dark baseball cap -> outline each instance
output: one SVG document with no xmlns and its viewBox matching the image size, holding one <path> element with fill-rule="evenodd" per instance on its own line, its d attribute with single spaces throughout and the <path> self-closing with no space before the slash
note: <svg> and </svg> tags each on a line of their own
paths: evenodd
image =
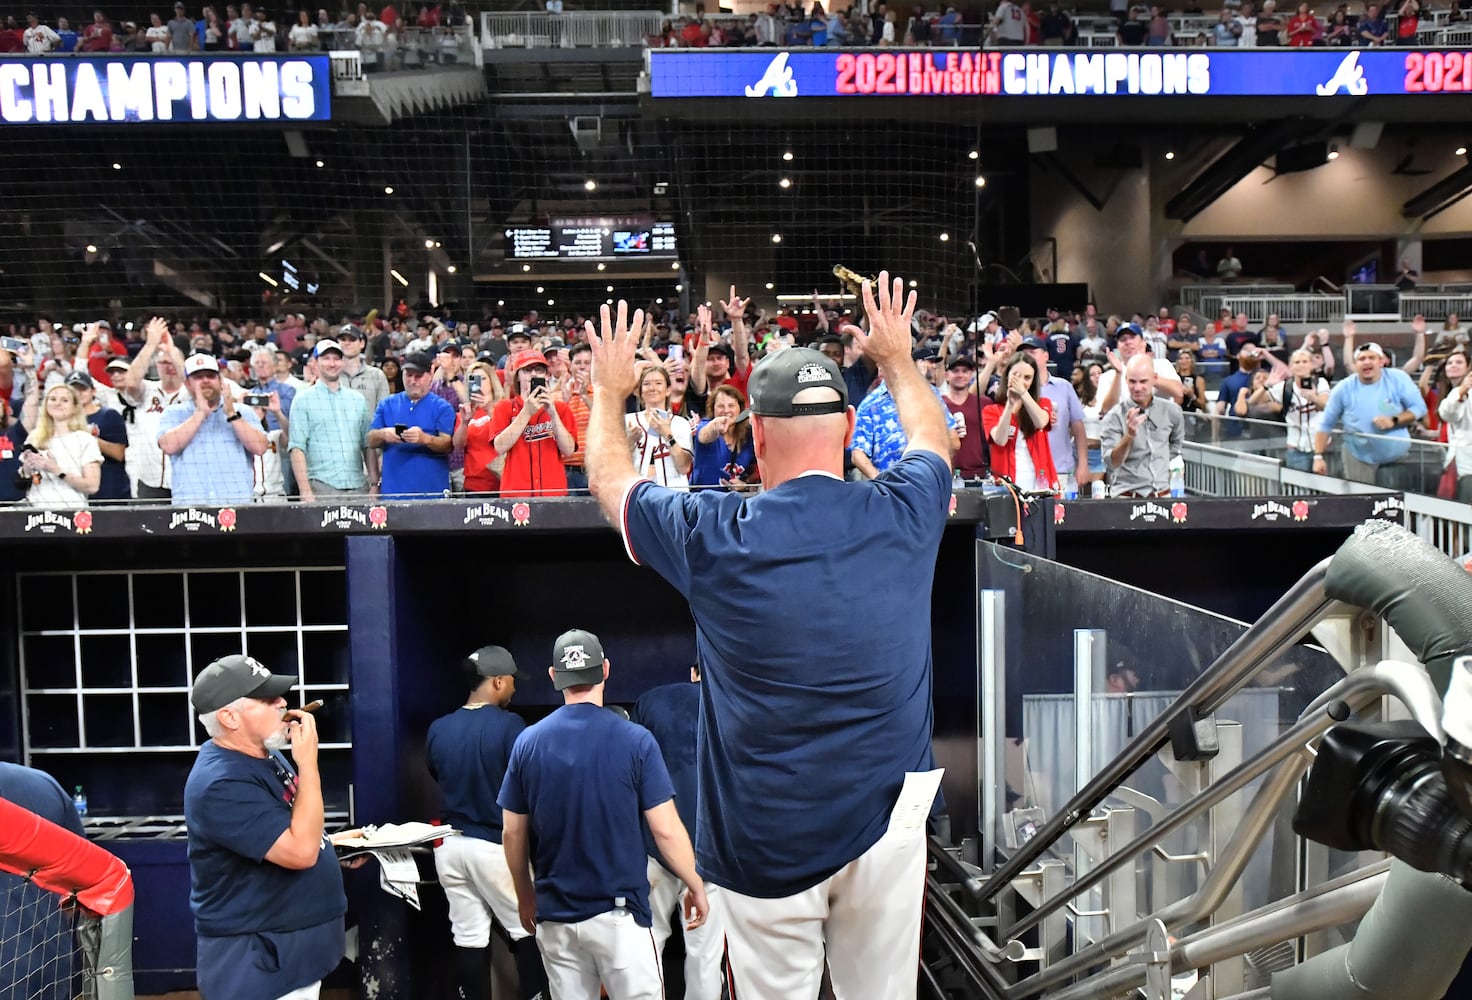
<svg viewBox="0 0 1472 1000">
<path fill-rule="evenodd" d="M 1034 336 L 1029 336 L 1022 339 L 1019 345 L 1020 349 L 1034 349 L 1047 351 L 1047 347 L 1043 340 Z"/>
<path fill-rule="evenodd" d="M 950 358 L 947 362 L 946 369 L 951 370 L 961 367 L 966 367 L 975 370 L 976 364 L 970 355 L 966 354 L 959 354 Z"/>
<path fill-rule="evenodd" d="M 195 679 L 190 694 L 190 700 L 198 714 L 210 714 L 241 698 L 273 700 L 284 695 L 294 687 L 298 679 L 294 676 L 273 674 L 257 660 L 247 655 L 233 654 L 218 659 L 209 664 Z"/>
<path fill-rule="evenodd" d="M 726 343 L 723 342 L 712 345 L 709 349 L 709 354 L 721 354 L 725 356 L 730 364 L 735 365 L 735 353 L 733 347 Z"/>
<path fill-rule="evenodd" d="M 844 412 L 848 405 L 847 388 L 839 369 L 826 355 L 810 348 L 789 348 L 767 357 L 754 369 L 749 381 L 749 398 L 752 413 L 763 416 L 784 417 L 838 413 Z M 797 399 L 806 392 L 820 396 L 825 390 L 834 394 L 834 399 Z"/>
<path fill-rule="evenodd" d="M 595 685 L 603 681 L 603 664 L 605 656 L 600 640 L 591 632 L 580 629 L 572 629 L 559 636 L 554 645 L 552 669 L 554 690 L 561 691 L 569 687 L 583 685 Z"/>
<path fill-rule="evenodd" d="M 436 353 L 459 353 L 461 350 L 461 345 L 459 341 L 454 339 L 448 339 L 437 346 Z"/>
<path fill-rule="evenodd" d="M 419 352 L 405 356 L 400 363 L 400 370 L 410 370 L 422 372 L 432 371 L 433 363 L 428 354 Z"/>
<path fill-rule="evenodd" d="M 464 662 L 467 669 L 483 678 L 502 676 L 511 676 L 520 680 L 525 679 L 526 675 L 519 670 L 511 653 L 502 646 L 494 645 L 486 645 L 468 655 Z"/>
<path fill-rule="evenodd" d="M 88 388 L 94 388 L 94 382 L 91 376 L 87 372 L 81 371 L 73 371 L 66 376 L 64 383 L 69 386 L 76 386 Z"/>
<path fill-rule="evenodd" d="M 364 338 L 363 331 L 350 324 L 342 326 L 338 332 L 338 340 L 349 339 L 361 340 Z"/>
<path fill-rule="evenodd" d="M 937 359 L 938 355 L 937 351 L 932 348 L 923 346 L 912 349 L 912 361 L 933 360 Z"/>
<path fill-rule="evenodd" d="M 1127 336 L 1133 336 L 1142 337 L 1143 335 L 1140 329 L 1132 324 L 1124 324 L 1118 328 L 1115 335 L 1116 341 Z"/>
</svg>

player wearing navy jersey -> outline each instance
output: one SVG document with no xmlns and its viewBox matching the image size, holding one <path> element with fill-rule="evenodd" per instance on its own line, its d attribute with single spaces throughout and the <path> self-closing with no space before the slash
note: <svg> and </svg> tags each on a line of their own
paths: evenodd
<svg viewBox="0 0 1472 1000">
<path fill-rule="evenodd" d="M 690 601 L 703 673 L 698 761 L 697 855 L 702 876 L 720 887 L 733 989 L 742 999 L 807 1000 L 817 996 L 826 957 L 836 997 L 905 1000 L 916 995 L 925 859 L 924 824 L 941 777 L 933 765 L 929 618 L 933 567 L 951 496 L 947 423 L 932 391 L 911 360 L 911 321 L 916 297 L 886 273 L 862 290 L 870 331 L 847 327 L 885 378 L 909 441 L 904 457 L 873 480 L 855 485 L 842 481 L 843 450 L 855 427 L 841 371 L 827 357 L 807 349 L 783 350 L 758 364 L 750 381 L 753 442 L 765 489 L 759 495 L 679 493 L 640 479 L 626 452 L 619 403 L 632 391 L 641 315 L 602 310 L 602 332 L 589 328 L 596 390 L 586 446 L 590 485 L 635 561 L 654 568 Z M 886 580 L 885 597 L 874 600 L 874 579 Z"/>
<path fill-rule="evenodd" d="M 516 738 L 498 800 L 502 812 L 504 853 L 515 884 L 521 925 L 535 935 L 547 970 L 551 996 L 557 1000 L 597 1000 L 600 982 L 611 1000 L 663 1000 L 662 980 L 651 928 L 641 814 L 647 822 L 662 858 L 689 887 L 686 899 L 687 927 L 692 930 L 704 922 L 708 907 L 703 882 L 696 872 L 692 847 L 673 801 L 674 789 L 657 745 L 648 731 L 601 707 L 610 664 L 596 635 L 573 629 L 558 638 L 549 675 L 566 704 Z"/>
<path fill-rule="evenodd" d="M 649 730 L 657 742 L 675 790 L 675 806 L 687 830 L 696 835 L 696 755 L 699 719 L 699 665 L 690 669 L 690 682 L 665 685 L 646 691 L 636 703 L 631 719 Z M 720 918 L 720 901 L 716 886 L 705 886 L 711 910 L 703 926 L 685 933 L 684 1000 L 720 1000 L 723 991 L 724 925 Z M 655 944 L 661 956 L 672 932 L 671 919 L 685 886 L 662 861 L 646 826 L 645 847 L 649 855 L 648 878 Z"/>
<path fill-rule="evenodd" d="M 525 679 L 510 653 L 502 646 L 488 645 L 470 654 L 462 663 L 472 688 L 465 705 L 430 724 L 426 744 L 427 767 L 441 789 L 441 819 L 464 835 L 444 839 L 434 853 L 437 876 L 447 898 L 456 958 L 455 976 L 460 1000 L 490 1000 L 490 933 L 494 919 L 512 942 L 522 1000 L 539 997 L 546 982 L 537 949 L 520 923 L 514 886 L 503 849 L 501 808 L 495 803 L 515 741 L 526 726 L 518 716 L 505 710 L 514 695 L 517 679 Z"/>
</svg>

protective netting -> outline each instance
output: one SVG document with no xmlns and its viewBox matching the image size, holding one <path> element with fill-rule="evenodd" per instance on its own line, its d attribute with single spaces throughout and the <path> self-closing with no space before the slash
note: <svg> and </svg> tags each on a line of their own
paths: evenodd
<svg viewBox="0 0 1472 1000">
<path fill-rule="evenodd" d="M 83 949 L 82 923 L 93 919 L 78 906 L 74 897 L 63 897 L 38 886 L 27 878 L 0 872 L 0 989 L 0 995 L 10 1000 L 71 1000 L 95 995 L 85 987 Z"/>
</svg>

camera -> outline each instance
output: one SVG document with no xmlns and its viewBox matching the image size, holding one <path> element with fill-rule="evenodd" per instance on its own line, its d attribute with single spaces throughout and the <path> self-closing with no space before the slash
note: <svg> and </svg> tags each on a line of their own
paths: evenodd
<svg viewBox="0 0 1472 1000">
<path fill-rule="evenodd" d="M 256 407 L 269 407 L 271 400 L 270 393 L 247 393 L 242 396 L 242 400 L 245 405 Z"/>
<path fill-rule="evenodd" d="M 1462 811 L 1444 773 L 1442 747 L 1418 723 L 1407 721 L 1376 723 L 1341 723 L 1325 733 L 1293 819 L 1294 833 L 1345 851 L 1383 850 L 1418 870 L 1446 875 L 1465 886 L 1472 882 L 1472 820 Z"/>
<path fill-rule="evenodd" d="M 1304 377 L 1299 380 L 1300 386 L 1305 389 L 1312 389 L 1314 385 L 1314 381 L 1312 377 Z"/>
<path fill-rule="evenodd" d="M 549 380 L 545 377 L 534 377 L 529 380 L 529 392 L 534 393 L 540 389 L 546 389 Z"/>
</svg>

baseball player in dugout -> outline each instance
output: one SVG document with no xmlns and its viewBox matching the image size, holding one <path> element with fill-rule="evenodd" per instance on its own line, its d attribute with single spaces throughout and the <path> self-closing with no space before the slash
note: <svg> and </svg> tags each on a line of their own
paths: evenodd
<svg viewBox="0 0 1472 1000">
<path fill-rule="evenodd" d="M 471 693 L 462 707 L 430 724 L 426 747 L 428 768 L 441 791 L 441 819 L 464 835 L 444 839 L 434 853 L 437 876 L 447 898 L 455 950 L 455 979 L 460 1000 L 491 1000 L 490 934 L 493 921 L 501 926 L 516 960 L 521 1000 L 538 1000 L 547 984 L 537 947 L 519 918 L 516 893 L 502 844 L 502 812 L 496 801 L 516 739 L 526 727 L 520 717 L 506 710 L 515 692 L 517 679 L 524 679 L 508 649 L 490 644 L 471 653 L 463 663 Z"/>
<path fill-rule="evenodd" d="M 637 386 L 634 363 L 643 315 L 604 307 L 600 331 L 588 325 L 595 391 L 586 449 L 590 487 L 635 562 L 654 569 L 687 598 L 697 625 L 696 644 L 701 667 L 696 832 L 700 875 L 720 888 L 733 994 L 743 1000 L 810 1000 L 818 995 L 826 961 L 837 1000 L 913 1000 L 917 991 L 925 863 L 925 825 L 940 786 L 932 750 L 930 609 L 933 568 L 952 492 L 946 415 L 911 359 L 914 295 L 886 273 L 862 288 L 868 330 L 846 327 L 886 380 L 909 443 L 902 458 L 870 482 L 845 483 L 842 457 L 855 423 L 839 366 L 818 351 L 791 347 L 759 362 L 749 380 L 753 444 L 765 489 L 759 494 L 673 491 L 644 480 L 635 470 L 624 438 L 622 402 Z M 874 579 L 886 579 L 885 599 L 874 601 Z"/>
<path fill-rule="evenodd" d="M 696 832 L 696 757 L 698 738 L 700 669 L 698 664 L 691 666 L 689 680 L 658 686 L 638 697 L 631 719 L 649 730 L 660 749 L 675 790 L 675 806 L 687 831 Z M 702 927 L 685 933 L 684 1000 L 721 1000 L 724 988 L 724 926 L 722 922 L 719 893 L 713 885 L 706 885 L 710 911 Z M 685 887 L 660 858 L 656 846 L 646 828 L 645 845 L 649 855 L 648 876 L 655 942 L 661 957 L 672 932 L 672 916 Z"/>
<path fill-rule="evenodd" d="M 230 655 L 210 663 L 193 682 L 190 699 L 208 735 L 185 785 L 184 804 L 191 878 L 191 906 L 196 926 L 198 987 L 204 1000 L 316 1000 L 322 980 L 343 958 L 346 903 L 339 863 L 325 833 L 316 721 L 308 712 L 287 710 L 285 697 L 297 678 L 273 674 L 251 656 Z M 280 752 L 289 744 L 295 768 Z"/>
<path fill-rule="evenodd" d="M 709 911 L 703 881 L 696 872 L 692 846 L 674 803 L 675 791 L 656 742 L 649 731 L 602 708 L 610 664 L 596 635 L 575 628 L 556 639 L 549 674 L 565 705 L 517 736 L 500 792 L 505 856 L 515 885 L 522 928 L 537 938 L 554 1000 L 599 1000 L 601 985 L 611 1000 L 663 1000 L 662 976 L 652 930 L 641 816 L 646 820 L 660 855 L 673 873 L 687 885 L 685 908 L 688 931 L 702 926 Z"/>
</svg>

